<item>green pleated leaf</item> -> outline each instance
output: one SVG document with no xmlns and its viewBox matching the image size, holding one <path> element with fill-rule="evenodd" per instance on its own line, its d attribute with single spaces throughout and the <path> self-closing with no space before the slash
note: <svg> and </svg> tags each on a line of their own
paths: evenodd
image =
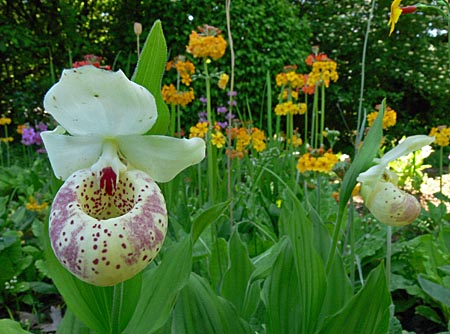
<svg viewBox="0 0 450 334">
<path fill-rule="evenodd" d="M 193 244 L 196 242 L 205 228 L 215 222 L 224 212 L 229 206 L 231 202 L 231 200 L 216 204 L 210 207 L 204 211 L 194 218 L 192 225 L 191 232 Z"/>
<path fill-rule="evenodd" d="M 421 275 L 418 275 L 418 279 L 419 283 L 422 288 L 430 297 L 446 306 L 446 307 L 450 307 L 450 290 L 441 285 L 431 281 L 425 278 Z"/>
<path fill-rule="evenodd" d="M 219 291 L 219 288 L 222 281 L 223 276 L 226 271 L 228 267 L 228 244 L 226 240 L 222 238 L 217 238 L 215 242 L 211 245 L 211 255 L 208 262 L 209 266 L 209 272 L 211 281 L 211 285 L 213 286 L 215 290 Z"/>
<path fill-rule="evenodd" d="M 280 224 L 282 228 L 287 234 L 292 248 L 297 276 L 298 289 L 300 297 L 298 301 L 301 311 L 298 318 L 300 328 L 298 333 L 302 333 L 306 334 L 313 333 L 320 315 L 327 288 L 324 263 L 314 246 L 314 241 L 312 224 L 308 217 L 306 212 L 302 205 L 296 198 L 291 203 L 287 202 L 285 203 L 280 216 Z"/>
<path fill-rule="evenodd" d="M 151 269 L 144 273 L 142 279 L 142 289 L 137 307 L 129 324 L 122 334 L 142 334 L 153 333 L 163 326 L 169 318 L 176 301 L 179 291 L 184 287 L 188 280 L 192 264 L 192 245 L 191 238 L 188 236 L 178 243 L 169 248 L 163 256 L 162 261 L 159 266 Z"/>
<path fill-rule="evenodd" d="M 143 86 L 149 90 L 155 98 L 158 112 L 158 117 L 155 124 L 149 132 L 149 134 L 166 134 L 170 118 L 168 108 L 163 100 L 161 92 L 161 84 L 167 60 L 167 47 L 162 28 L 161 22 L 158 19 L 154 24 L 148 36 L 143 48 L 136 68 L 132 78 L 133 81 Z"/>
<path fill-rule="evenodd" d="M 57 333 L 60 334 L 97 334 L 97 333 L 91 330 L 78 319 L 70 310 L 71 309 L 67 309 L 61 322 L 59 326 L 58 327 Z"/>
<path fill-rule="evenodd" d="M 298 278 L 293 253 L 289 242 L 282 242 L 282 248 L 275 262 L 274 262 L 271 274 L 265 281 L 263 289 L 263 299 L 266 306 L 267 320 L 267 334 L 271 334 L 292 333 L 301 334 L 302 308 L 300 304 L 300 290 L 298 284 Z"/>
<path fill-rule="evenodd" d="M 252 259 L 255 269 L 252 274 L 250 280 L 252 282 L 261 279 L 265 279 L 271 272 L 274 264 L 278 257 L 280 252 L 284 249 L 285 243 L 289 242 L 287 237 L 281 237 L 277 243 L 276 243 L 264 252 L 256 257 Z"/>
<path fill-rule="evenodd" d="M 112 331 L 119 331 L 125 328 L 136 306 L 137 301 L 136 297 L 139 293 L 141 286 L 141 274 L 136 275 L 134 278 L 122 283 L 123 295 L 119 308 L 121 309 L 120 315 L 116 314 L 113 316 L 111 313 L 114 294 L 114 287 L 100 287 L 88 284 L 78 279 L 66 270 L 59 262 L 55 256 L 51 248 L 48 232 L 48 225 L 47 223 L 45 236 L 46 242 L 45 252 L 46 258 L 47 268 L 55 285 L 68 307 L 73 313 L 80 320 L 88 327 L 94 331 L 100 333 L 109 333 Z"/>
<path fill-rule="evenodd" d="M 245 244 L 240 239 L 239 234 L 236 229 L 229 240 L 229 267 L 224 276 L 221 289 L 221 295 L 233 303 L 239 313 L 242 311 L 250 276 L 254 269 L 254 267 L 251 261 Z"/>
<path fill-rule="evenodd" d="M 205 333 L 236 334 L 245 333 L 249 333 L 248 325 L 239 317 L 235 309 L 230 302 L 217 296 L 212 289 L 207 281 L 194 273 L 191 273 L 188 284 L 183 289 L 180 293 L 173 315 L 172 322 L 172 333 L 194 334 Z"/>
<path fill-rule="evenodd" d="M 392 302 L 387 285 L 386 276 L 383 264 L 381 264 L 371 272 L 368 277 L 366 283 L 362 289 L 355 295 L 351 299 L 338 313 L 325 320 L 324 325 L 315 333 L 320 334 L 326 334 L 335 333 L 337 329 L 345 329 L 346 333 L 382 334 L 388 333 L 390 316 L 389 309 Z"/>
<path fill-rule="evenodd" d="M 0 333 L 5 334 L 32 334 L 32 333 L 23 329 L 19 323 L 10 319 L 0 319 Z"/>
</svg>

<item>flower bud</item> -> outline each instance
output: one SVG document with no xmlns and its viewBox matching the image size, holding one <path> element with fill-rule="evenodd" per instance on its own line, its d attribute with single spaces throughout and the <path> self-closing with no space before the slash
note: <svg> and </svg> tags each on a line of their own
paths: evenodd
<svg viewBox="0 0 450 334">
<path fill-rule="evenodd" d="M 140 35 L 142 32 L 142 24 L 138 22 L 135 22 L 134 25 L 134 31 L 137 36 L 141 36 Z"/>
</svg>

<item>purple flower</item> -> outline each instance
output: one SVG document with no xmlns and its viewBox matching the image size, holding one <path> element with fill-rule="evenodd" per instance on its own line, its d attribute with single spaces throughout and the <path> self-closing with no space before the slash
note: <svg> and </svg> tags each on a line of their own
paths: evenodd
<svg viewBox="0 0 450 334">
<path fill-rule="evenodd" d="M 199 101 L 204 104 L 207 104 L 207 98 L 203 96 L 199 98 Z"/>
<path fill-rule="evenodd" d="M 237 92 L 235 91 L 230 91 L 226 94 L 229 96 L 237 96 Z"/>
<path fill-rule="evenodd" d="M 225 113 L 227 112 L 227 108 L 225 106 L 221 106 L 217 108 L 217 113 Z"/>
<path fill-rule="evenodd" d="M 29 146 L 35 143 L 36 137 L 36 133 L 34 129 L 34 128 L 29 127 L 25 127 L 24 129 L 23 127 L 22 138 L 21 143 L 27 146 Z"/>
<path fill-rule="evenodd" d="M 225 115 L 225 118 L 229 121 L 233 120 L 235 117 L 235 116 L 236 115 L 232 114 L 229 113 Z"/>
<path fill-rule="evenodd" d="M 217 122 L 218 125 L 223 129 L 224 129 L 228 126 L 228 122 L 226 121 L 224 122 Z"/>
<path fill-rule="evenodd" d="M 232 106 L 236 106 L 237 104 L 235 100 L 232 101 Z M 228 101 L 228 105 L 230 105 L 230 101 Z"/>
<path fill-rule="evenodd" d="M 48 129 L 48 128 L 46 124 L 42 122 L 40 122 L 34 127 L 41 132 L 49 130 Z"/>
<path fill-rule="evenodd" d="M 207 120 L 207 112 L 203 111 L 203 112 L 198 113 L 199 121 L 200 122 L 206 122 Z"/>
</svg>

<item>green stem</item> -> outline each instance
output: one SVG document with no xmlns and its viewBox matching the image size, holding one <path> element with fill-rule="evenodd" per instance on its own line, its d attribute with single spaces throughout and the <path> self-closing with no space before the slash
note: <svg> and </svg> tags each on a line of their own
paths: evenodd
<svg viewBox="0 0 450 334">
<path fill-rule="evenodd" d="M 311 146 L 312 144 L 315 149 L 317 146 L 317 132 L 318 128 L 317 124 L 318 120 L 317 121 L 318 115 L 318 84 L 316 83 L 313 102 L 312 120 L 311 125 Z"/>
<path fill-rule="evenodd" d="M 206 87 L 207 109 L 207 118 L 209 125 L 209 130 L 206 136 L 207 144 L 207 167 L 208 189 L 209 192 L 208 197 L 211 205 L 213 203 L 216 193 L 216 186 L 214 174 L 214 164 L 213 149 L 211 141 L 211 133 L 214 125 L 213 123 L 211 101 L 211 82 L 210 77 L 208 71 L 208 67 L 206 58 L 204 62 L 205 82 Z"/>
<path fill-rule="evenodd" d="M 115 285 L 113 289 L 113 296 L 111 314 L 111 334 L 119 334 L 120 332 L 120 319 L 122 311 L 122 307 L 124 288 L 124 284 L 122 281 L 122 283 Z"/>
<path fill-rule="evenodd" d="M 305 144 L 308 144 L 307 134 L 308 130 L 308 94 L 305 94 L 305 100 L 306 108 L 307 108 L 305 113 L 304 134 L 303 140 Z"/>
<path fill-rule="evenodd" d="M 181 138 L 181 108 L 178 104 L 177 109 L 177 128 L 178 136 L 176 137 Z"/>
<path fill-rule="evenodd" d="M 173 137 L 175 132 L 176 114 L 176 107 L 174 104 L 170 104 L 171 109 L 170 114 L 170 136 Z"/>
<path fill-rule="evenodd" d="M 319 132 L 320 140 L 320 146 L 323 146 L 323 134 L 325 122 L 325 86 L 323 83 L 321 86 L 321 110 L 320 115 L 321 115 L 320 134 Z"/>
<path fill-rule="evenodd" d="M 391 271 L 391 264 L 392 244 L 392 228 L 391 226 L 387 226 L 387 231 L 386 250 L 386 275 L 388 287 L 388 291 L 390 291 Z"/>
</svg>

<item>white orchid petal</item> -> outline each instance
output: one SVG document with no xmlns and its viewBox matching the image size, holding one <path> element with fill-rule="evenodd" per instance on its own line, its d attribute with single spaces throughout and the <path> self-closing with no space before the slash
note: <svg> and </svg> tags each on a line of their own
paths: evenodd
<svg viewBox="0 0 450 334">
<path fill-rule="evenodd" d="M 40 133 L 45 146 L 51 165 L 56 176 L 57 177 L 63 180 L 67 179 L 72 173 L 78 170 L 90 167 L 97 161 L 101 154 L 102 150 L 102 142 L 101 138 L 94 136 L 71 136 L 62 134 L 62 128 L 58 127 L 53 131 L 47 131 Z"/>
<path fill-rule="evenodd" d="M 380 160 L 380 164 L 383 164 L 387 166 L 388 163 L 401 157 L 410 154 L 410 153 L 420 149 L 425 146 L 431 144 L 435 138 L 430 136 L 422 135 L 416 135 L 408 137 L 398 145 L 386 153 Z"/>
<path fill-rule="evenodd" d="M 126 159 L 132 166 L 147 173 L 158 182 L 168 182 L 184 169 L 192 165 L 200 162 L 205 156 L 205 143 L 201 138 L 181 139 L 163 136 L 124 136 L 118 138 L 119 148 Z"/>
<path fill-rule="evenodd" d="M 386 165 L 374 165 L 364 172 L 360 174 L 357 178 L 357 181 L 362 183 L 373 182 L 377 182 L 382 176 L 386 169 Z"/>
<path fill-rule="evenodd" d="M 143 87 L 134 83 L 127 78 L 122 71 L 115 72 L 99 69 L 93 66 L 84 66 L 76 69 L 64 70 L 60 81 L 51 88 L 47 93 L 44 100 L 44 108 L 72 135 L 97 135 L 107 137 L 113 137 L 119 135 L 143 134 L 149 130 L 155 122 L 157 117 L 157 110 L 153 95 Z"/>
</svg>

